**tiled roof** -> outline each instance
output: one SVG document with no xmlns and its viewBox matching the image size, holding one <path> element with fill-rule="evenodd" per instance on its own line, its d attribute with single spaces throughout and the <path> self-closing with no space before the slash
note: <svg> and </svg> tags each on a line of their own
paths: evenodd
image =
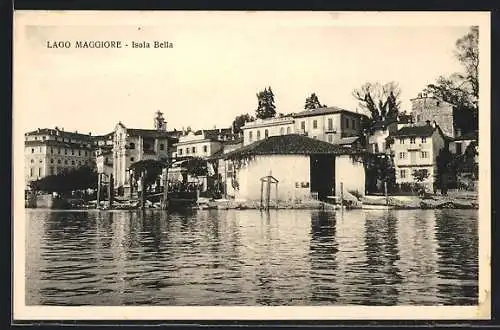
<svg viewBox="0 0 500 330">
<path fill-rule="evenodd" d="M 396 124 L 397 122 L 397 120 L 385 120 L 383 121 L 378 121 L 373 124 L 370 128 L 372 130 L 382 129 L 386 129 L 390 124 Z"/>
<path fill-rule="evenodd" d="M 315 139 L 300 135 L 294 134 L 286 135 L 272 136 L 235 150 L 223 155 L 224 158 L 235 158 L 244 155 L 283 155 L 290 154 L 304 155 L 327 154 L 333 155 L 336 154 L 350 154 L 354 151 L 343 147 Z"/>
<path fill-rule="evenodd" d="M 161 131 L 156 130 L 152 129 L 141 129 L 127 128 L 127 134 L 130 136 L 140 136 L 150 138 L 166 138 L 171 140 L 177 142 L 177 138 L 173 137 L 172 136 L 171 132 Z"/>
<path fill-rule="evenodd" d="M 414 126 L 409 126 L 403 127 L 393 134 L 393 136 L 398 137 L 408 137 L 412 136 L 421 137 L 427 137 L 432 135 L 436 129 L 435 127 L 428 125 L 418 125 Z"/>
<path fill-rule="evenodd" d="M 74 138 L 85 139 L 89 140 L 93 138 L 91 135 L 87 134 L 82 134 L 77 132 L 73 132 L 65 131 L 59 129 L 41 128 L 43 129 L 39 129 L 25 133 L 26 136 L 35 135 L 40 135 L 44 134 L 49 135 L 58 135 L 62 137 Z"/>
<path fill-rule="evenodd" d="M 358 136 L 354 136 L 352 137 L 347 137 L 341 138 L 339 142 L 337 143 L 340 145 L 344 145 L 351 144 L 357 141 L 359 138 Z"/>
<path fill-rule="evenodd" d="M 36 140 L 32 141 L 25 141 L 24 144 L 26 146 L 49 146 L 65 148 L 78 149 L 88 149 L 86 150 L 94 149 L 94 143 L 93 145 L 92 143 L 90 148 L 88 147 L 88 143 L 84 143 L 82 148 L 82 144 L 74 143 L 62 142 L 64 141 L 47 140 L 43 141 L 39 140 Z"/>
<path fill-rule="evenodd" d="M 355 112 L 354 112 L 344 109 L 332 106 L 333 107 L 319 108 L 312 110 L 307 110 L 297 113 L 293 114 L 293 118 L 305 117 L 322 115 L 338 113 L 346 112 L 351 114 L 360 116 L 364 116 L 365 115 Z"/>
<path fill-rule="evenodd" d="M 467 133 L 455 138 L 454 140 L 456 141 L 471 140 L 478 140 L 478 132 L 471 132 Z"/>
</svg>

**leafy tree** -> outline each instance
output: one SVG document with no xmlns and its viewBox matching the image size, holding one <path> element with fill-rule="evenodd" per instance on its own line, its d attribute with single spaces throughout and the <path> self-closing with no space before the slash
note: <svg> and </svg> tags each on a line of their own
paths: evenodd
<svg viewBox="0 0 500 330">
<path fill-rule="evenodd" d="M 145 171 L 145 178 L 144 183 L 146 187 L 156 182 L 158 178 L 162 173 L 162 169 L 166 167 L 166 162 L 154 160 L 150 160 L 144 160 L 133 163 L 129 168 L 134 171 L 134 177 L 137 181 L 141 176 L 142 172 Z"/>
<path fill-rule="evenodd" d="M 421 183 L 426 180 L 429 176 L 430 175 L 427 170 L 421 169 L 417 169 L 419 170 L 414 170 L 412 173 L 412 175 L 415 181 L 417 181 L 417 183 Z"/>
<path fill-rule="evenodd" d="M 383 187 L 379 187 L 377 184 L 387 182 L 387 187 L 389 192 L 393 190 L 395 186 L 396 179 L 395 174 L 395 167 L 391 156 L 383 154 L 369 154 L 365 163 L 366 175 L 365 177 L 368 193 L 377 192 L 382 192 Z"/>
<path fill-rule="evenodd" d="M 248 114 L 243 114 L 235 117 L 232 124 L 234 134 L 235 133 L 240 133 L 241 131 L 241 127 L 243 127 L 244 126 L 246 122 L 250 122 L 255 120 L 253 116 L 251 116 Z"/>
<path fill-rule="evenodd" d="M 262 119 L 273 118 L 276 114 L 276 108 L 274 102 L 274 94 L 271 89 L 271 86 L 258 93 L 257 92 L 258 106 L 256 110 L 256 117 Z"/>
<path fill-rule="evenodd" d="M 436 182 L 440 188 L 443 195 L 447 194 L 449 184 L 452 180 L 452 178 L 456 171 L 455 166 L 456 163 L 453 156 L 449 150 L 447 144 L 444 148 L 440 149 L 436 158 L 437 167 Z"/>
<path fill-rule="evenodd" d="M 314 93 L 312 93 L 310 97 L 306 98 L 304 109 L 307 110 L 314 110 L 314 109 L 327 107 L 326 105 L 322 105 L 319 100 L 316 94 Z"/>
<path fill-rule="evenodd" d="M 464 133 L 476 130 L 478 129 L 478 114 L 479 82 L 478 67 L 479 69 L 479 49 L 478 44 L 479 34 L 479 30 L 477 26 L 473 26 L 466 35 L 458 39 L 456 42 L 455 56 L 464 68 L 464 72 L 460 73 L 455 73 L 447 77 L 442 76 L 437 79 L 436 83 L 428 85 L 423 91 L 454 105 L 454 121 L 455 127 L 461 129 Z"/>
<path fill-rule="evenodd" d="M 369 112 L 371 116 L 371 123 L 393 119 L 397 119 L 399 112 L 401 91 L 398 84 L 395 82 L 390 82 L 383 85 L 377 82 L 373 83 L 368 82 L 352 92 L 353 97 L 359 101 L 360 107 Z"/>
<path fill-rule="evenodd" d="M 185 162 L 182 166 L 186 168 L 188 174 L 192 175 L 193 176 L 204 176 L 208 174 L 208 172 L 207 161 L 201 158 L 197 157 L 193 157 Z"/>
<path fill-rule="evenodd" d="M 62 193 L 67 193 L 72 191 L 88 189 L 97 187 L 97 173 L 95 169 L 85 165 L 74 169 L 66 169 L 56 175 L 50 175 L 38 180 L 31 182 L 30 186 L 32 189 L 41 191 Z"/>
</svg>

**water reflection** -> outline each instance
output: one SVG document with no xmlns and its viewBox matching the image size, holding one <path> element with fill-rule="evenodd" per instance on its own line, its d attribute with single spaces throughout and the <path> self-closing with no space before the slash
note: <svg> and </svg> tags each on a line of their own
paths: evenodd
<svg viewBox="0 0 500 330">
<path fill-rule="evenodd" d="M 477 212 L 460 210 L 422 211 L 357 211 L 337 212 L 297 210 L 241 211 L 208 210 L 204 211 L 166 212 L 158 210 L 105 212 L 101 211 L 75 212 L 54 212 L 39 210 L 27 210 L 26 303 L 30 305 L 327 305 L 362 304 L 366 305 L 437 304 L 477 304 L 478 261 L 477 256 Z"/>
</svg>

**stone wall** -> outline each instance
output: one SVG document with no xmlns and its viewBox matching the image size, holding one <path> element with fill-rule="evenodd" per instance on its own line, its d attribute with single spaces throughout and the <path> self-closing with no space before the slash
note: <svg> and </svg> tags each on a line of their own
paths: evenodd
<svg viewBox="0 0 500 330">
<path fill-rule="evenodd" d="M 444 134 L 451 137 L 455 137 L 455 134 L 453 124 L 453 106 L 448 103 L 432 97 L 420 97 L 411 100 L 414 119 L 417 123 L 423 123 L 428 120 L 436 122 L 442 130 Z"/>
</svg>

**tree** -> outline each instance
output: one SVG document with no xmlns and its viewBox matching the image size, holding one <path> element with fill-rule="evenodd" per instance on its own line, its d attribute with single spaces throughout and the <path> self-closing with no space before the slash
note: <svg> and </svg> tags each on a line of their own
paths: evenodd
<svg viewBox="0 0 500 330">
<path fill-rule="evenodd" d="M 456 48 L 454 54 L 464 68 L 464 72 L 460 73 L 454 73 L 448 77 L 440 76 L 434 84 L 429 84 L 423 91 L 454 105 L 454 126 L 465 133 L 478 130 L 478 109 L 479 87 L 478 66 L 479 68 L 479 51 L 478 44 L 479 32 L 478 27 L 473 26 L 467 34 L 456 41 Z"/>
<path fill-rule="evenodd" d="M 73 169 L 66 169 L 56 175 L 50 175 L 38 180 L 31 182 L 30 185 L 34 190 L 44 191 L 49 192 L 66 193 L 77 190 L 82 190 L 90 188 L 97 188 L 97 172 L 92 168 L 86 165 Z"/>
<path fill-rule="evenodd" d="M 326 105 L 322 105 L 319 101 L 319 100 L 316 94 L 314 93 L 312 93 L 310 97 L 306 98 L 304 109 L 307 110 L 314 110 L 314 109 L 327 107 Z"/>
<path fill-rule="evenodd" d="M 258 106 L 256 110 L 256 117 L 262 119 L 273 118 L 276 114 L 276 108 L 274 104 L 274 94 L 271 89 L 271 86 L 258 93 L 257 92 Z"/>
<path fill-rule="evenodd" d="M 148 186 L 156 182 L 161 174 L 163 169 L 167 166 L 167 162 L 149 159 L 144 160 L 133 163 L 129 168 L 134 171 L 134 177 L 137 181 L 140 178 L 142 173 L 145 172 L 144 183 L 145 186 Z"/>
<path fill-rule="evenodd" d="M 412 175 L 415 181 L 417 181 L 417 183 L 421 183 L 426 180 L 429 176 L 429 174 L 427 170 L 421 169 L 417 169 L 419 170 L 414 170 L 412 173 Z"/>
<path fill-rule="evenodd" d="M 354 98 L 358 100 L 360 107 L 369 112 L 371 116 L 371 123 L 388 120 L 397 119 L 399 112 L 401 91 L 398 84 L 395 82 L 390 82 L 383 85 L 377 82 L 373 83 L 367 82 L 359 88 L 354 90 L 352 94 Z"/>
<path fill-rule="evenodd" d="M 436 184 L 441 188 L 441 194 L 446 195 L 448 190 L 448 186 L 450 182 L 455 171 L 454 168 L 454 158 L 449 149 L 447 145 L 444 148 L 440 149 L 436 157 L 437 169 L 436 180 Z"/>
<path fill-rule="evenodd" d="M 241 127 L 242 127 L 246 124 L 244 123 L 250 122 L 255 120 L 254 117 L 253 117 L 248 114 L 243 114 L 235 117 L 232 124 L 234 134 L 235 133 L 240 133 L 241 131 Z"/>
</svg>

